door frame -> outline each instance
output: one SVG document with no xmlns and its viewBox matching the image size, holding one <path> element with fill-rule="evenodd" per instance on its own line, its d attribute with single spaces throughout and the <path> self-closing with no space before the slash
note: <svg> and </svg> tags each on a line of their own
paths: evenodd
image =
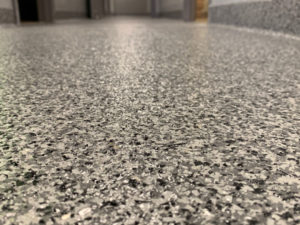
<svg viewBox="0 0 300 225">
<path fill-rule="evenodd" d="M 37 0 L 38 16 L 40 22 L 43 22 L 50 23 L 54 22 L 54 0 Z"/>
<path fill-rule="evenodd" d="M 87 0 L 88 4 L 87 2 L 88 7 L 87 10 L 88 14 L 88 18 L 93 19 L 99 19 L 103 17 L 105 13 L 105 0 Z"/>
<path fill-rule="evenodd" d="M 196 0 L 184 0 L 183 11 L 183 20 L 187 22 L 190 22 L 195 20 L 196 12 Z"/>
<path fill-rule="evenodd" d="M 14 15 L 15 19 L 15 23 L 16 25 L 20 25 L 20 16 L 19 7 L 18 0 L 12 0 L 13 6 Z"/>
</svg>

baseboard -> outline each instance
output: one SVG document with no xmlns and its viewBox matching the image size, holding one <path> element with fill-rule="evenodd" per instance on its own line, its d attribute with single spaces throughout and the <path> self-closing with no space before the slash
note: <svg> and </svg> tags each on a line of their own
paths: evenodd
<svg viewBox="0 0 300 225">
<path fill-rule="evenodd" d="M 77 18 L 86 18 L 88 17 L 87 12 L 78 12 L 62 11 L 56 11 L 55 14 L 55 19 L 62 19 Z"/>
</svg>

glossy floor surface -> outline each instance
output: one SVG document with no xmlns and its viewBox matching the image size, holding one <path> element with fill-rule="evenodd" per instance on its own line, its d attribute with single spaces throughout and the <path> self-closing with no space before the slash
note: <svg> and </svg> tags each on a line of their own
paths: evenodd
<svg viewBox="0 0 300 225">
<path fill-rule="evenodd" d="M 300 43 L 299 38 L 269 33 L 195 23 L 185 23 L 173 20 L 119 17 L 93 22 L 86 21 L 22 27 L 0 27 L 0 224 L 91 224 L 295 224 L 300 222 L 300 180 L 299 159 L 300 113 L 299 109 L 300 91 Z"/>
</svg>

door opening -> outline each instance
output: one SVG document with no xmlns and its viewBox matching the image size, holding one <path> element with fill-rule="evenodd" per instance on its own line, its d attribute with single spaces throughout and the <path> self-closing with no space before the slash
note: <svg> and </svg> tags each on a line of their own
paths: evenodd
<svg viewBox="0 0 300 225">
<path fill-rule="evenodd" d="M 37 0 L 18 0 L 19 7 L 20 17 L 21 22 L 36 22 L 39 20 L 38 15 L 38 9 Z"/>
<path fill-rule="evenodd" d="M 19 18 L 21 23 L 36 22 L 41 22 L 50 23 L 54 22 L 54 0 L 15 0 L 18 4 Z"/>
<path fill-rule="evenodd" d="M 201 22 L 206 22 L 208 15 L 208 0 L 197 0 L 196 3 L 196 20 L 200 21 Z"/>
<path fill-rule="evenodd" d="M 105 5 L 104 0 L 88 0 L 87 3 L 87 14 L 88 18 L 95 19 L 99 19 L 103 17 L 104 15 L 104 11 Z"/>
</svg>

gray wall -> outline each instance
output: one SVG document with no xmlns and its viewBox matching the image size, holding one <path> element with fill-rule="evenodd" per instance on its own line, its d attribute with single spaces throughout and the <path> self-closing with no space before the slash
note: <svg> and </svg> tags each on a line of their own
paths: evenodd
<svg viewBox="0 0 300 225">
<path fill-rule="evenodd" d="M 0 0 L 0 23 L 13 23 L 15 19 L 14 18 L 14 14 L 12 0 Z"/>
<path fill-rule="evenodd" d="M 3 9 L 13 9 L 12 0 L 0 0 L 0 8 Z"/>
<path fill-rule="evenodd" d="M 300 35 L 300 0 L 212 0 L 209 9 L 209 22 L 216 23 L 232 24 L 233 25 L 257 28 L 266 29 L 288 33 Z"/>
<path fill-rule="evenodd" d="M 54 0 L 55 10 L 55 18 L 58 19 L 74 18 L 87 17 L 87 0 Z"/>
<path fill-rule="evenodd" d="M 161 8 L 162 12 L 179 11 L 181 11 L 183 7 L 183 4 L 184 0 L 161 0 Z"/>
<path fill-rule="evenodd" d="M 150 14 L 150 0 L 110 0 L 110 11 L 112 14 L 123 15 L 143 15 Z"/>
<path fill-rule="evenodd" d="M 167 17 L 182 18 L 183 9 L 184 7 L 184 0 L 160 0 L 160 11 L 161 15 Z"/>
</svg>

